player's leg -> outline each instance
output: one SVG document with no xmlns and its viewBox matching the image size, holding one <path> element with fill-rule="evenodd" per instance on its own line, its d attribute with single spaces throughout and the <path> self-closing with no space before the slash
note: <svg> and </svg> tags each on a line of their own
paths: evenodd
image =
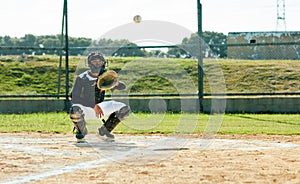
<svg viewBox="0 0 300 184">
<path fill-rule="evenodd" d="M 123 120 L 127 117 L 129 116 L 131 109 L 130 111 L 130 107 L 120 102 L 110 101 L 109 102 L 109 103 L 102 105 L 102 109 L 105 115 L 111 112 L 111 113 L 106 121 L 104 121 L 104 124 L 98 129 L 99 135 L 103 136 L 105 135 L 109 138 L 114 138 L 114 135 L 112 134 L 111 133 L 116 126 Z"/>
<path fill-rule="evenodd" d="M 74 125 L 74 132 L 76 129 L 76 138 L 79 139 L 83 139 L 88 132 L 86 127 L 86 123 L 84 117 L 83 107 L 79 105 L 73 105 L 70 109 L 70 118 L 72 121 Z"/>
<path fill-rule="evenodd" d="M 98 104 L 97 104 L 101 109 L 103 111 L 104 117 L 109 117 L 110 115 L 111 114 L 115 112 L 120 111 L 120 108 L 121 110 L 124 106 L 128 106 L 127 105 L 121 102 L 117 102 L 117 101 L 112 100 L 110 101 L 105 101 Z M 129 109 L 129 107 L 125 108 L 123 109 Z"/>
</svg>

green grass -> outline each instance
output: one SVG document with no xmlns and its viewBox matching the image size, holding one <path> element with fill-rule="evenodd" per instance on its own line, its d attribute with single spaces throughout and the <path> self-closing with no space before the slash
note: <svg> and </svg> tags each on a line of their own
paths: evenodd
<svg viewBox="0 0 300 184">
<path fill-rule="evenodd" d="M 191 114 L 187 113 L 181 114 L 178 113 L 174 114 L 169 113 L 165 114 L 157 114 L 133 113 L 128 119 L 123 122 L 115 129 L 115 133 L 126 134 L 146 134 L 159 133 L 163 134 L 178 133 L 195 133 L 212 132 L 220 134 L 272 134 L 295 135 L 300 135 L 300 114 L 226 114 L 222 117 L 218 115 L 213 116 L 208 114 Z M 22 114 L 5 114 L 0 115 L 0 132 L 30 132 L 53 133 L 72 133 L 73 125 L 67 114 L 63 112 L 58 113 L 44 113 Z M 91 134 L 95 131 L 101 125 L 99 121 L 88 121 L 87 126 Z M 219 122 L 214 120 L 223 119 L 224 120 Z"/>
<path fill-rule="evenodd" d="M 220 130 L 220 133 L 229 134 L 236 134 L 234 133 L 243 134 L 251 134 L 255 133 L 260 134 L 291 134 L 300 135 L 300 124 L 299 120 L 300 116 L 299 114 L 226 114 L 224 121 Z"/>
<path fill-rule="evenodd" d="M 67 132 L 68 128 L 70 128 L 69 117 L 66 113 L 43 113 L 21 114 L 1 114 L 0 117 L 0 132 L 20 132 L 24 131 L 33 132 L 52 132 L 63 133 Z"/>
</svg>

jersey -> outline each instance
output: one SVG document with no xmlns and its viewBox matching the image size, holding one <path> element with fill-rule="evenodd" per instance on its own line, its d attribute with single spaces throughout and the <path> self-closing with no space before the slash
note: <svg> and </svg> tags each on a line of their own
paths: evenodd
<svg viewBox="0 0 300 184">
<path fill-rule="evenodd" d="M 89 74 L 89 71 L 86 71 L 79 75 L 78 75 L 75 81 L 72 91 L 71 96 L 73 105 L 74 104 L 80 104 L 84 106 L 94 108 L 95 104 L 100 103 L 104 101 L 105 93 L 105 91 L 100 91 L 97 87 L 96 83 L 98 78 L 94 77 Z"/>
</svg>

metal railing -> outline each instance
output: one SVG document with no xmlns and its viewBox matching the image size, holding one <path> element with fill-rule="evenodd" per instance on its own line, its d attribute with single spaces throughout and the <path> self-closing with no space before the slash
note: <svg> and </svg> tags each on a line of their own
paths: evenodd
<svg viewBox="0 0 300 184">
<path fill-rule="evenodd" d="M 206 97 L 226 97 L 245 96 L 243 97 L 252 96 L 300 96 L 300 92 L 266 92 L 262 93 L 254 92 L 244 92 L 242 93 L 204 93 L 203 96 Z M 106 94 L 106 97 L 126 97 L 130 98 L 139 97 L 196 97 L 199 95 L 197 94 Z M 10 94 L 6 95 L 2 94 L 1 96 L 0 94 L 0 98 L 8 98 L 12 99 L 19 98 L 54 98 L 65 97 L 65 94 L 58 94 L 60 95 L 54 94 Z"/>
</svg>

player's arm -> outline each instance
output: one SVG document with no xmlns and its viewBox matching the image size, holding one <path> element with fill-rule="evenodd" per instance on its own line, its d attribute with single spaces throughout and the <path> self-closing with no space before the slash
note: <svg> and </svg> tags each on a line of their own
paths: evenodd
<svg viewBox="0 0 300 184">
<path fill-rule="evenodd" d="M 112 89 L 123 90 L 126 88 L 126 84 L 124 82 L 120 81 L 118 81 L 118 85 L 117 85 Z"/>
</svg>

